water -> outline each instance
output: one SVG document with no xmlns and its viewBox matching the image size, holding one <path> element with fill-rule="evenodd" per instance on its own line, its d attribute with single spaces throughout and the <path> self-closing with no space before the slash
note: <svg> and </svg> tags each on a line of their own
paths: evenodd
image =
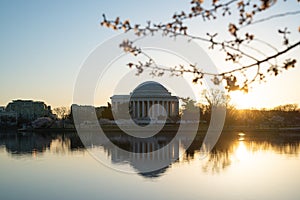
<svg viewBox="0 0 300 200">
<path fill-rule="evenodd" d="M 253 133 L 241 133 L 232 131 L 223 134 L 215 149 L 204 159 L 200 159 L 199 149 L 200 141 L 195 141 L 185 154 L 165 168 L 154 173 L 144 173 L 130 174 L 117 171 L 97 161 L 82 144 L 75 133 L 29 133 L 25 134 L 9 133 L 0 133 L 0 199 L 6 200 L 11 199 L 100 199 L 229 199 L 299 199 L 300 195 L 299 187 L 300 183 L 300 136 L 296 133 L 275 132 Z M 127 157 L 113 150 L 113 147 L 102 145 L 104 146 L 88 146 L 89 151 L 95 149 L 107 156 L 111 166 L 124 166 L 124 168 L 132 168 L 139 170 Z M 182 142 L 179 141 L 178 151 L 182 151 Z"/>
</svg>

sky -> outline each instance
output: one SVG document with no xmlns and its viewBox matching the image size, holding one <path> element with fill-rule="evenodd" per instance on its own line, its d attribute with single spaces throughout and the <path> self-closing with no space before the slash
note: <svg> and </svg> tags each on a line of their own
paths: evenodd
<svg viewBox="0 0 300 200">
<path fill-rule="evenodd" d="M 52 107 L 67 106 L 73 104 L 73 94 L 76 81 L 83 64 L 89 56 L 100 44 L 117 35 L 118 33 L 100 26 L 101 17 L 104 12 L 111 19 L 119 16 L 123 19 L 129 19 L 134 22 L 143 24 L 150 19 L 155 22 L 167 22 L 175 11 L 188 10 L 190 1 L 176 0 L 147 0 L 143 1 L 131 0 L 123 1 L 119 0 L 103 1 L 55 0 L 51 1 L 23 0 L 1 0 L 0 5 L 0 22 L 1 26 L 0 39 L 0 105 L 6 106 L 13 99 L 30 99 L 43 101 Z M 300 103 L 300 86 L 299 82 L 300 72 L 299 60 L 295 68 L 276 77 L 268 78 L 266 83 L 254 84 L 248 95 L 238 94 L 233 94 L 233 101 L 239 108 L 254 107 L 269 107 L 289 103 Z M 290 26 L 298 29 L 299 23 L 294 16 L 283 20 L 279 19 L 270 23 L 259 25 L 256 31 L 260 33 L 262 37 L 268 38 L 268 33 L 277 27 Z M 197 20 L 191 22 L 191 32 L 200 34 L 205 33 L 206 29 L 218 30 L 219 25 L 228 24 L 228 19 L 222 19 L 215 25 Z M 114 88 L 107 88 L 106 93 L 95 100 L 96 106 L 105 105 L 109 98 L 113 94 Z M 223 65 L 223 61 L 218 59 L 218 55 L 208 51 L 208 55 L 218 67 Z M 300 4 L 293 1 L 283 4 L 292 10 L 300 10 Z M 289 55 L 300 58 L 299 47 Z M 279 14 L 282 8 L 279 4 L 272 12 Z M 300 39 L 300 33 L 293 35 L 293 39 Z M 281 42 L 280 38 L 274 38 L 275 41 Z M 205 44 L 202 49 L 206 49 Z M 196 96 L 201 95 L 197 92 Z"/>
</svg>

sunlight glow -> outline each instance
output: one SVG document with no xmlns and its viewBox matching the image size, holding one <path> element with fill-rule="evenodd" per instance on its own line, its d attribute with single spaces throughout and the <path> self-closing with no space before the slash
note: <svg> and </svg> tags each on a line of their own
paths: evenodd
<svg viewBox="0 0 300 200">
<path fill-rule="evenodd" d="M 242 161 L 240 160 L 247 160 L 248 157 L 249 159 L 249 154 L 250 154 L 248 150 L 247 149 L 246 145 L 245 145 L 244 141 L 239 141 L 237 148 L 235 151 L 235 156 L 238 160 Z"/>
<path fill-rule="evenodd" d="M 237 108 L 240 109 L 244 109 L 256 107 L 256 108 L 261 106 L 257 105 L 256 106 L 257 102 L 254 98 L 253 100 L 253 95 L 248 94 L 250 93 L 245 93 L 241 91 L 234 91 L 229 94 L 231 99 L 231 103 Z"/>
</svg>

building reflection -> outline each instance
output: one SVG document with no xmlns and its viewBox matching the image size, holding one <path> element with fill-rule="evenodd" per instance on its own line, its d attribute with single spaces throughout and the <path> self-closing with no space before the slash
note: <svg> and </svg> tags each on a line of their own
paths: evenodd
<svg viewBox="0 0 300 200">
<path fill-rule="evenodd" d="M 161 137 L 155 137 L 148 140 L 143 140 L 133 139 L 129 137 L 121 140 L 116 138 L 111 138 L 112 143 L 102 145 L 108 156 L 109 155 L 113 164 L 120 164 L 125 163 L 129 164 L 141 175 L 147 177 L 157 177 L 161 174 L 163 174 L 172 163 L 177 162 L 180 154 L 181 141 L 177 139 L 170 142 L 169 138 Z"/>
<path fill-rule="evenodd" d="M 110 143 L 102 142 L 106 140 L 99 139 L 96 134 L 88 133 L 86 135 L 88 143 L 85 147 L 76 133 L 28 133 L 24 134 L 16 133 L 0 133 L 0 147 L 3 146 L 7 152 L 16 157 L 21 155 L 26 156 L 34 156 L 43 155 L 46 151 L 56 154 L 62 154 L 74 151 L 83 151 L 87 148 L 91 149 L 101 147 L 102 151 L 108 156 L 112 163 L 117 165 L 124 164 L 128 164 L 136 170 L 141 176 L 152 178 L 161 176 L 166 173 L 170 166 L 179 163 L 194 161 L 198 159 L 201 164 L 201 170 L 207 173 L 220 173 L 235 163 L 246 159 L 254 153 L 264 151 L 271 151 L 281 155 L 292 156 L 299 156 L 300 150 L 300 138 L 297 134 L 277 135 L 273 137 L 271 132 L 267 138 L 265 134 L 241 134 L 234 132 L 223 133 L 216 145 L 206 158 L 199 160 L 199 150 L 201 146 L 203 137 L 198 135 L 189 147 L 186 139 L 182 137 L 172 141 L 167 136 L 153 137 L 148 140 L 140 140 L 129 137 L 121 137 L 115 134 L 110 137 Z M 145 173 L 149 169 L 156 169 L 157 170 Z M 161 148 L 164 147 L 164 151 L 154 151 Z M 182 149 L 188 148 L 185 152 Z M 183 152 L 184 156 L 180 156 Z"/>
</svg>

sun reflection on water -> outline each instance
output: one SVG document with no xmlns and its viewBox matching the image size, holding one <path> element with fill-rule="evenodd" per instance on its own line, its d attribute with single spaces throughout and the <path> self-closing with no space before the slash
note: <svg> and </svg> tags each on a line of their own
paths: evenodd
<svg viewBox="0 0 300 200">
<path fill-rule="evenodd" d="M 239 141 L 237 146 L 233 154 L 234 157 L 241 161 L 249 159 L 250 155 L 250 152 L 248 150 L 244 141 Z"/>
</svg>

